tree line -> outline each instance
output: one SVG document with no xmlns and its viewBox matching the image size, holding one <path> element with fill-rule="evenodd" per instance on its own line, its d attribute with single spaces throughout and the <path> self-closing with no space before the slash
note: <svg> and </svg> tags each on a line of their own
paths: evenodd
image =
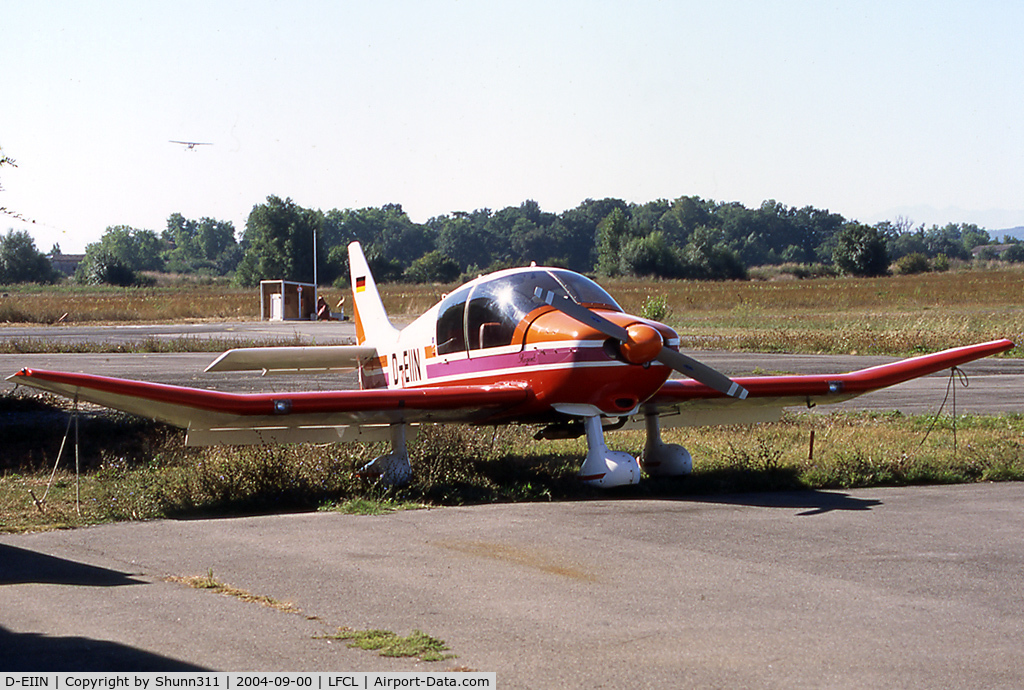
<svg viewBox="0 0 1024 690">
<path fill-rule="evenodd" d="M 271 196 L 252 208 L 240 237 L 231 223 L 210 218 L 194 220 L 172 213 L 162 233 L 125 226 L 109 227 L 99 241 L 89 245 L 73 279 L 82 283 L 145 284 L 147 271 L 232 277 L 237 286 L 253 286 L 265 278 L 312 282 L 316 256 L 316 277 L 321 284 L 345 284 L 348 276 L 347 244 L 360 240 L 377 281 L 448 282 L 500 268 L 530 264 L 553 265 L 603 277 L 627 276 L 711 280 L 747 279 L 750 267 L 780 265 L 815 267 L 820 271 L 865 276 L 882 275 L 893 269 L 909 272 L 947 268 L 951 260 L 970 260 L 976 247 L 994 248 L 982 257 L 1024 262 L 1024 245 L 1009 236 L 997 253 L 995 240 L 976 225 L 915 226 L 902 218 L 869 226 L 814 207 L 795 208 L 769 199 L 756 208 L 690 196 L 633 204 L 617 199 L 588 200 L 559 214 L 544 211 L 532 199 L 494 212 L 488 208 L 437 216 L 415 224 L 400 205 L 326 211 L 303 208 L 289 198 Z M 53 282 L 58 278 L 26 232 L 10 231 L 0 238 L 0 282 Z"/>
</svg>

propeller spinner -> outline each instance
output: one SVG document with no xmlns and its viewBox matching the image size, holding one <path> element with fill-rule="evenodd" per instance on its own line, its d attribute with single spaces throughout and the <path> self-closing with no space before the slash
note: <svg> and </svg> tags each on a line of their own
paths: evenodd
<svg viewBox="0 0 1024 690">
<path fill-rule="evenodd" d="M 537 287 L 533 295 L 537 300 L 549 305 L 577 321 L 619 341 L 622 354 L 630 363 L 641 364 L 657 360 L 675 370 L 728 396 L 743 399 L 747 397 L 748 391 L 730 378 L 706 365 L 665 345 L 660 333 L 652 327 L 645 324 L 634 324 L 625 329 L 565 296 Z"/>
</svg>

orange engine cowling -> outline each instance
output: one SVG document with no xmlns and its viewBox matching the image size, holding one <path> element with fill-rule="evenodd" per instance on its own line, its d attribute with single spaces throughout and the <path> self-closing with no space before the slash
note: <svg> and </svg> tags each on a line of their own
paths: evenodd
<svg viewBox="0 0 1024 690">
<path fill-rule="evenodd" d="M 654 363 L 665 342 L 678 337 L 674 330 L 662 324 L 612 310 L 595 309 L 601 316 L 626 329 L 631 341 L 621 343 L 561 312 L 548 307 L 531 316 L 524 334 L 525 349 L 565 348 L 566 357 L 576 365 L 536 372 L 530 376 L 539 401 L 549 405 L 572 404 L 596 407 L 606 415 L 627 415 L 660 388 L 672 372 L 669 367 Z"/>
</svg>

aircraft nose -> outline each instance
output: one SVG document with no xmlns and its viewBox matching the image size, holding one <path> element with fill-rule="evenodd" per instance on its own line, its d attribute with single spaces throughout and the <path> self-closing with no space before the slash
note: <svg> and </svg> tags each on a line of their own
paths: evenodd
<svg viewBox="0 0 1024 690">
<path fill-rule="evenodd" d="M 643 364 L 653 361 L 660 353 L 664 343 L 662 336 L 656 329 L 646 324 L 637 323 L 629 326 L 626 330 L 629 337 L 629 341 L 621 343 L 621 351 L 626 360 L 633 364 Z"/>
</svg>

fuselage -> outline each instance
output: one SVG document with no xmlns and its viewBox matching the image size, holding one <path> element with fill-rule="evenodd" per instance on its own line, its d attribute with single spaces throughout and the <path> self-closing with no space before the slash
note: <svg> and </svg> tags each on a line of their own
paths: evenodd
<svg viewBox="0 0 1024 690">
<path fill-rule="evenodd" d="M 508 416 L 542 419 L 568 414 L 628 415 L 662 386 L 672 369 L 655 361 L 635 365 L 626 360 L 617 341 L 551 306 L 551 298 L 566 296 L 624 329 L 640 323 L 656 330 L 666 346 L 678 347 L 678 333 L 663 324 L 624 313 L 621 308 L 599 285 L 580 275 L 560 269 L 532 267 L 497 272 L 475 280 L 455 290 L 402 331 L 392 343 L 375 342 L 380 357 L 360 371 L 363 388 L 410 388 L 464 384 L 477 385 L 526 384 L 534 395 Z"/>
</svg>

